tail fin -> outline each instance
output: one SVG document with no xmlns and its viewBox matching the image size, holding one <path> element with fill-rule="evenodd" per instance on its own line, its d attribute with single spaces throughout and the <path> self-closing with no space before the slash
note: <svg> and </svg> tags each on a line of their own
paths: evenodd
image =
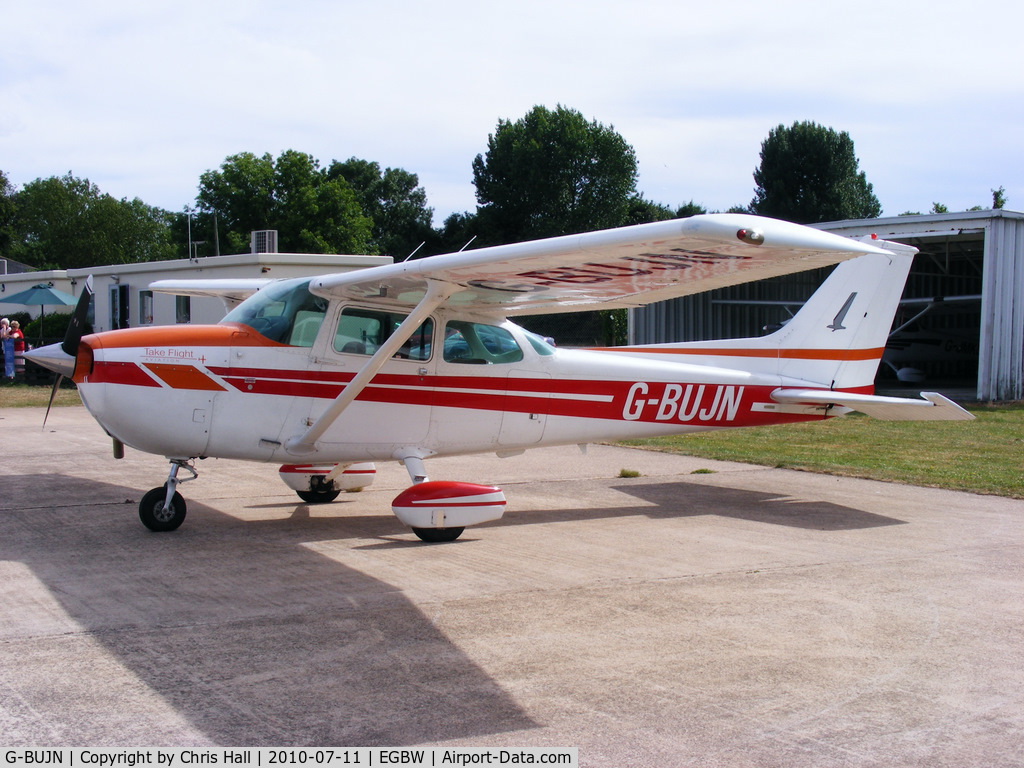
<svg viewBox="0 0 1024 768">
<path fill-rule="evenodd" d="M 812 381 L 834 389 L 870 391 L 876 374 L 916 249 L 893 243 L 884 243 L 892 255 L 869 254 L 840 264 L 784 328 L 758 341 L 779 350 L 779 374 L 785 377 Z"/>
<path fill-rule="evenodd" d="M 867 254 L 840 263 L 794 317 L 778 331 L 764 337 L 631 347 L 628 351 L 659 358 L 678 355 L 680 361 L 735 368 L 782 376 L 787 386 L 801 382 L 827 388 L 869 392 L 873 390 L 873 382 L 916 249 L 898 243 L 875 242 L 889 254 Z"/>
</svg>

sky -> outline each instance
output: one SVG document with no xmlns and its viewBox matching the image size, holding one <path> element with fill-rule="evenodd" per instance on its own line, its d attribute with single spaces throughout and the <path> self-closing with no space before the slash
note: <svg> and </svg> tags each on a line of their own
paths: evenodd
<svg viewBox="0 0 1024 768">
<path fill-rule="evenodd" d="M 536 105 L 568 107 L 616 131 L 635 149 L 639 168 L 638 190 L 649 200 L 675 208 L 692 200 L 713 211 L 751 202 L 761 145 L 773 127 L 809 120 L 851 135 L 860 164 L 887 216 L 910 211 L 928 212 L 936 201 L 955 211 L 991 206 L 993 189 L 1004 187 L 1008 209 L 1024 211 L 1024 16 L 1024 3 L 1001 0 L 974 6 L 940 0 L 731 2 L 568 0 L 464 1 L 354 0 L 95 0 L 0 0 L 0 168 L 15 186 L 68 172 L 91 181 L 103 192 L 179 212 L 194 203 L 200 175 L 240 152 L 277 155 L 288 149 L 309 153 L 323 164 L 356 157 L 417 174 L 439 227 L 448 214 L 476 210 L 471 164 L 501 120 L 519 120 Z"/>
</svg>

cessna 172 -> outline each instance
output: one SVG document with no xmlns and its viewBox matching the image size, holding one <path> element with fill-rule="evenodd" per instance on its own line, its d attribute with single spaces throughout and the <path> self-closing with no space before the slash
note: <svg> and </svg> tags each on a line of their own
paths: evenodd
<svg viewBox="0 0 1024 768">
<path fill-rule="evenodd" d="M 30 352 L 30 360 L 74 379 L 86 408 L 113 439 L 116 456 L 126 445 L 170 459 L 168 480 L 142 497 L 139 516 L 151 530 L 175 530 L 187 511 L 178 489 L 181 468 L 196 479 L 195 459 L 217 457 L 279 463 L 282 478 L 308 503 L 332 501 L 341 490 L 370 483 L 376 461 L 403 461 L 413 484 L 393 501 L 393 512 L 424 541 L 452 541 L 468 526 L 502 517 L 506 499 L 499 488 L 471 483 L 428 481 L 425 459 L 488 451 L 507 457 L 534 447 L 823 419 L 856 410 L 881 419 L 971 419 L 971 415 L 937 392 L 910 399 L 873 396 L 873 380 L 915 250 L 895 243 L 849 239 L 797 225 L 742 214 L 715 214 L 443 255 L 310 279 L 158 281 L 153 290 L 190 295 L 220 296 L 232 308 L 219 325 L 128 328 L 81 337 L 89 291 L 84 291 L 65 341 Z M 834 271 L 788 325 L 760 338 L 586 350 L 557 348 L 506 319 L 511 316 L 590 309 L 631 307 L 728 285 L 839 263 Z"/>
</svg>

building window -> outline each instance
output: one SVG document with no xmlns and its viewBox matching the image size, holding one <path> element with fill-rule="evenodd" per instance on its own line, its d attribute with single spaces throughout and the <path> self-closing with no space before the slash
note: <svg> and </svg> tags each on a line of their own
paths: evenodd
<svg viewBox="0 0 1024 768">
<path fill-rule="evenodd" d="M 109 297 L 109 317 L 111 330 L 125 329 L 129 327 L 129 286 L 117 284 L 110 286 Z"/>
<path fill-rule="evenodd" d="M 151 325 L 153 322 L 153 292 L 150 290 L 143 290 L 139 292 L 139 322 L 143 325 Z"/>
<path fill-rule="evenodd" d="M 190 323 L 191 311 L 191 296 L 175 296 L 175 322 L 180 324 L 183 323 Z"/>
</svg>

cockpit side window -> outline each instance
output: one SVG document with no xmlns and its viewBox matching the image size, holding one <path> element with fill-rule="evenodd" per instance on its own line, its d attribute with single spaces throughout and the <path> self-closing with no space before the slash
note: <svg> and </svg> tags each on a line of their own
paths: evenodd
<svg viewBox="0 0 1024 768">
<path fill-rule="evenodd" d="M 335 335 L 333 346 L 336 352 L 347 354 L 372 355 L 391 335 L 405 319 L 405 315 L 353 307 L 346 307 L 341 314 Z M 395 356 L 399 358 L 424 362 L 430 358 L 433 329 L 433 320 L 428 318 L 416 330 Z"/>
<path fill-rule="evenodd" d="M 326 313 L 329 303 L 327 299 L 311 294 L 308 289 L 310 278 L 300 278 L 271 284 L 249 297 L 225 316 L 223 322 L 234 322 L 243 324 L 272 341 L 296 347 L 312 347 Z"/>
</svg>

